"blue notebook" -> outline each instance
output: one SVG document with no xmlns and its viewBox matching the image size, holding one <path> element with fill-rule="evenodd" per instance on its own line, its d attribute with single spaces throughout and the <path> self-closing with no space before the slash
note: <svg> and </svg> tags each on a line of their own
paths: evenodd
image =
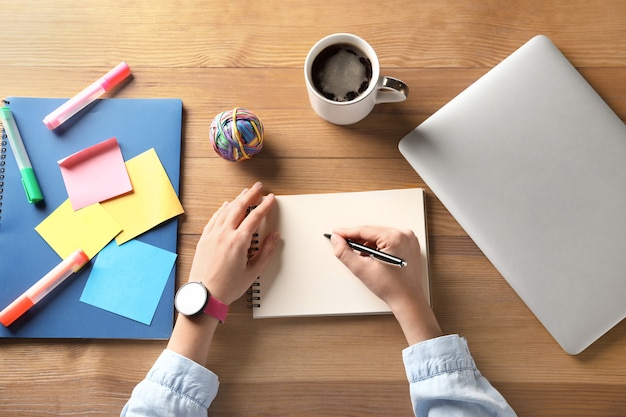
<svg viewBox="0 0 626 417">
<path fill-rule="evenodd" d="M 4 153 L 0 170 L 4 170 L 4 179 L 0 179 L 0 310 L 6 306 L 59 263 L 61 259 L 34 229 L 43 220 L 68 197 L 57 161 L 78 151 L 112 137 L 117 138 L 126 161 L 154 147 L 178 195 L 179 191 L 181 146 L 182 101 L 178 99 L 99 99 L 54 131 L 49 131 L 41 121 L 45 116 L 67 100 L 61 99 L 8 97 L 7 101 L 16 121 L 43 193 L 44 202 L 34 205 L 27 201 L 16 162 L 9 146 L 2 145 Z M 79 301 L 95 258 L 87 266 L 72 276 L 7 328 L 0 324 L 0 337 L 27 338 L 64 338 L 165 339 L 170 336 L 173 322 L 173 300 L 175 288 L 175 266 L 172 270 L 151 324 L 147 325 Z M 176 253 L 178 220 L 172 219 L 141 235 L 136 240 Z"/>
</svg>

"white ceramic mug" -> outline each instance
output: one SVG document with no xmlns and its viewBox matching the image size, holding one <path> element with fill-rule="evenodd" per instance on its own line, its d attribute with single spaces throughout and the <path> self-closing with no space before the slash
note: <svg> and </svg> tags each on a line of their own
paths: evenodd
<svg viewBox="0 0 626 417">
<path fill-rule="evenodd" d="M 378 103 L 400 102 L 406 100 L 408 93 L 408 86 L 403 82 L 395 78 L 380 75 L 380 65 L 374 49 L 364 40 L 356 35 L 345 33 L 336 33 L 319 40 L 310 50 L 307 55 L 304 66 L 304 74 L 310 102 L 316 113 L 324 119 L 334 124 L 343 125 L 356 123 L 366 117 Z M 360 93 L 356 92 L 343 96 L 338 100 L 337 95 L 321 90 L 319 74 L 313 74 L 314 63 L 319 66 L 315 61 L 322 54 L 328 56 L 327 49 L 334 45 L 344 45 L 356 47 L 356 53 L 348 51 L 356 55 L 362 53 L 365 59 L 359 61 L 364 65 L 368 60 L 371 65 L 371 75 L 368 63 L 363 71 L 368 72 L 369 83 Z M 335 64 L 332 70 L 342 72 L 341 76 L 347 81 L 354 76 L 345 73 L 345 65 Z M 337 86 L 337 80 L 326 82 Z M 347 84 L 342 80 L 339 84 Z M 354 79 L 352 83 L 359 83 Z M 335 56 L 340 54 L 335 52 Z"/>
</svg>

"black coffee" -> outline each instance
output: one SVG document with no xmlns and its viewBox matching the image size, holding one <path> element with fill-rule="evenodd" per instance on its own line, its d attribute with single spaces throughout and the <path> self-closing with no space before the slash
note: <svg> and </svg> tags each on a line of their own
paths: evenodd
<svg viewBox="0 0 626 417">
<path fill-rule="evenodd" d="M 316 89 L 324 96 L 330 100 L 341 102 L 354 100 L 367 89 L 372 78 L 372 63 L 361 50 L 350 44 L 334 44 L 321 51 L 313 62 L 311 72 L 313 83 Z"/>
</svg>

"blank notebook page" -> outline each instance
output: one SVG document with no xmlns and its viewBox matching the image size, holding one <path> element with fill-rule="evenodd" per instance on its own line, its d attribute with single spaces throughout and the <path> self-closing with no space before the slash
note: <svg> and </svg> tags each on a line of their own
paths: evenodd
<svg viewBox="0 0 626 417">
<path fill-rule="evenodd" d="M 367 225 L 386 226 L 413 230 L 420 241 L 421 251 L 421 262 L 424 291 L 430 302 L 427 243 L 424 204 L 424 193 L 422 189 L 405 189 L 344 193 L 276 196 L 276 205 L 268 217 L 260 233 L 261 237 L 276 229 L 281 233 L 282 242 L 259 279 L 259 294 L 258 307 L 254 307 L 252 315 L 256 318 L 290 316 L 302 316 L 389 313 L 390 309 L 385 303 L 367 289 L 334 255 L 330 241 L 323 234 L 332 232 L 334 228 Z"/>
</svg>

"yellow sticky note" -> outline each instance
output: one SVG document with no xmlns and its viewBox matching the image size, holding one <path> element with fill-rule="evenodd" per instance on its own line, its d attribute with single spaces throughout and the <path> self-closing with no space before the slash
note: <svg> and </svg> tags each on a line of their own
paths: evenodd
<svg viewBox="0 0 626 417">
<path fill-rule="evenodd" d="M 34 229 L 42 236 L 42 237 L 62 259 L 66 259 L 71 253 L 80 248 L 87 254 L 90 259 L 97 255 L 122 229 L 120 225 L 108 214 L 100 204 L 94 204 L 77 211 L 73 210 L 70 200 L 67 199 Z"/>
<path fill-rule="evenodd" d="M 184 212 L 183 208 L 164 168 L 154 149 L 153 148 L 127 161 L 126 166 L 132 185 L 133 191 L 122 196 L 101 203 L 105 210 L 121 225 L 123 230 L 116 238 L 116 242 L 120 245 L 138 236 L 163 222 Z"/>
</svg>

